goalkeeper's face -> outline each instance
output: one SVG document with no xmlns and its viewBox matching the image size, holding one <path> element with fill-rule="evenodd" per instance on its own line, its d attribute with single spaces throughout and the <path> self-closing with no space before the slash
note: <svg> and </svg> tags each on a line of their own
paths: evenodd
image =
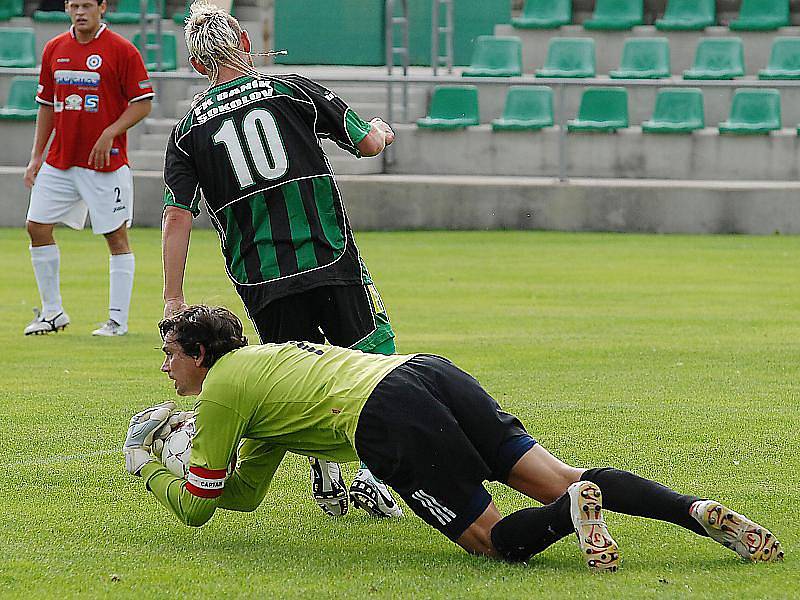
<svg viewBox="0 0 800 600">
<path fill-rule="evenodd" d="M 170 379 L 174 381 L 174 386 L 178 395 L 185 396 L 198 395 L 202 390 L 202 385 L 208 369 L 201 366 L 204 356 L 202 346 L 200 356 L 194 357 L 187 355 L 179 343 L 173 340 L 172 336 L 168 334 L 162 347 L 165 357 L 161 370 L 168 375 Z"/>
</svg>

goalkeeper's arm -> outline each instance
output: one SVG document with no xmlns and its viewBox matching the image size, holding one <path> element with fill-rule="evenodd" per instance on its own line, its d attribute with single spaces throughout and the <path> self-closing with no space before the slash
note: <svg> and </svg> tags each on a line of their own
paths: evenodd
<svg viewBox="0 0 800 600">
<path fill-rule="evenodd" d="M 285 453 L 285 450 L 268 446 L 264 443 L 246 440 L 240 449 L 239 458 L 239 465 L 231 476 L 225 482 L 220 494 L 214 497 L 205 497 L 197 495 L 197 490 L 185 480 L 176 477 L 158 462 L 150 462 L 142 468 L 141 473 L 148 489 L 153 493 L 157 500 L 185 524 L 194 527 L 202 526 L 211 518 L 217 508 L 239 511 L 252 511 L 259 506 Z"/>
<path fill-rule="evenodd" d="M 189 472 L 186 480 L 176 477 L 158 462 L 149 462 L 140 471 L 148 489 L 156 496 L 157 500 L 186 525 L 198 527 L 207 522 L 218 508 L 247 511 L 255 509 L 264 497 L 275 472 L 286 451 L 272 447 L 264 443 L 246 440 L 239 450 L 239 464 L 233 475 L 226 480 L 228 467 L 245 432 L 246 424 L 243 418 L 230 408 L 207 399 L 201 399 L 195 408 L 196 433 L 193 437 Z"/>
</svg>

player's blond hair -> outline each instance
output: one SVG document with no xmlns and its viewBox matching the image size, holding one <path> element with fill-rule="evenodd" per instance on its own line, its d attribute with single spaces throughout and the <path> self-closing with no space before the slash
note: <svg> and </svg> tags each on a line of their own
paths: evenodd
<svg viewBox="0 0 800 600">
<path fill-rule="evenodd" d="M 242 29 L 238 20 L 219 7 L 204 1 L 196 1 L 190 7 L 190 13 L 185 26 L 185 39 L 190 57 L 195 59 L 206 68 L 211 86 L 215 85 L 219 77 L 219 68 L 223 66 L 257 78 L 264 77 L 253 66 L 249 60 L 250 54 L 241 49 L 241 37 Z"/>
</svg>

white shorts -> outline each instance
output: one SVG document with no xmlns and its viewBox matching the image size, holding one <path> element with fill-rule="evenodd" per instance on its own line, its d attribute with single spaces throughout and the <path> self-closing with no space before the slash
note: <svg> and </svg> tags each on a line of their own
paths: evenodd
<svg viewBox="0 0 800 600">
<path fill-rule="evenodd" d="M 131 227 L 133 215 L 133 185 L 131 172 L 128 166 L 123 166 L 112 172 L 100 172 L 76 166 L 63 171 L 45 163 L 36 177 L 31 193 L 27 220 L 39 223 L 50 224 L 61 222 L 74 229 L 83 229 L 88 211 L 91 218 L 92 229 L 95 234 L 106 234 L 116 230 L 124 223 Z"/>
</svg>

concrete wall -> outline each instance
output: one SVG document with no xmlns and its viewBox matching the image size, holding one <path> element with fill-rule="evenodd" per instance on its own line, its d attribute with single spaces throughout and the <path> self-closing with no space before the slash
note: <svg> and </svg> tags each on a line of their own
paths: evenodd
<svg viewBox="0 0 800 600">
<path fill-rule="evenodd" d="M 574 231 L 614 231 L 668 233 L 703 233 L 800 234 L 800 183 L 752 183 L 579 180 L 561 183 L 555 180 L 517 177 L 415 176 L 368 175 L 338 177 L 339 182 L 354 228 L 360 230 L 454 229 L 536 229 Z M 22 183 L 23 168 L 0 167 L 0 186 L 5 192 L 0 198 L 0 226 L 24 226 L 28 194 Z M 139 172 L 135 174 L 135 226 L 158 227 L 160 223 L 163 182 L 159 173 Z M 203 214 L 195 223 L 195 227 L 208 227 L 208 220 Z"/>
<path fill-rule="evenodd" d="M 569 133 L 566 137 L 567 174 L 572 177 L 601 177 L 658 179 L 795 181 L 800 173 L 798 162 L 800 140 L 794 130 L 788 129 L 768 135 L 747 136 L 719 135 L 716 130 L 708 129 L 686 135 L 643 134 L 638 126 L 615 133 Z M 436 131 L 398 125 L 391 174 L 457 175 L 558 176 L 559 133 L 555 127 L 536 132 L 493 132 L 488 124 L 477 127 L 453 131 Z"/>
</svg>

